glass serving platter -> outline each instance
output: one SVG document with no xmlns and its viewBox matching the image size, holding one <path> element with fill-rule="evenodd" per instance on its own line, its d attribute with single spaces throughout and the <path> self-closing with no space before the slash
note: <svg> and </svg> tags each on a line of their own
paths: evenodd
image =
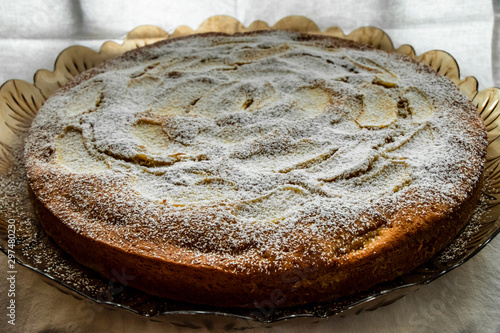
<svg viewBox="0 0 500 333">
<path fill-rule="evenodd" d="M 34 84 L 19 80 L 9 80 L 0 87 L 0 249 L 7 254 L 11 250 L 17 263 L 38 273 L 48 283 L 63 292 L 80 299 L 86 299 L 115 308 L 121 308 L 158 321 L 170 321 L 179 326 L 194 328 L 212 327 L 211 319 L 224 317 L 226 329 L 238 329 L 253 328 L 248 323 L 269 323 L 281 320 L 302 317 L 324 318 L 335 315 L 371 311 L 391 303 L 459 266 L 472 257 L 500 232 L 500 195 L 497 191 L 500 187 L 500 106 L 500 89 L 494 87 L 477 92 L 478 84 L 474 77 L 460 78 L 459 68 L 453 57 L 444 51 L 430 51 L 418 56 L 409 44 L 395 49 L 388 35 L 379 29 L 371 27 L 361 27 L 346 35 L 336 26 L 322 31 L 309 19 L 298 16 L 284 18 L 271 27 L 264 22 L 256 21 L 247 28 L 234 18 L 223 16 L 208 18 L 196 31 L 181 25 L 171 35 L 156 26 L 142 26 L 132 30 L 122 44 L 105 42 L 98 53 L 84 46 L 73 46 L 63 51 L 56 60 L 54 71 L 40 70 L 35 74 Z M 211 31 L 230 33 L 264 29 L 282 29 L 347 38 L 384 50 L 404 54 L 433 68 L 439 73 L 450 78 L 478 109 L 486 126 L 489 142 L 485 175 L 486 180 L 479 206 L 467 225 L 452 243 L 430 260 L 413 271 L 394 280 L 376 286 L 367 291 L 325 303 L 304 305 L 291 308 L 277 308 L 271 300 L 262 303 L 256 309 L 223 308 L 185 303 L 155 297 L 127 286 L 127 275 L 122 272 L 116 272 L 116 279 L 108 280 L 78 263 L 58 247 L 42 228 L 35 214 L 29 197 L 22 158 L 23 140 L 34 116 L 45 100 L 56 90 L 81 72 L 129 50 L 167 38 Z M 209 315 L 199 325 L 188 319 L 181 320 L 182 315 Z M 15 228 L 15 237 L 9 236 L 9 231 Z"/>
</svg>

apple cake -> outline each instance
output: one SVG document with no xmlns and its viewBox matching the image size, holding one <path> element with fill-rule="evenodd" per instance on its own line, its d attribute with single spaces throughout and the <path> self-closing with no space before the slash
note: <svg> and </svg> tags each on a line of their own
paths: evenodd
<svg viewBox="0 0 500 333">
<path fill-rule="evenodd" d="M 35 208 L 47 233 L 79 262 L 112 279 L 117 272 L 125 273 L 131 286 L 164 298 L 216 306 L 255 307 L 267 300 L 280 307 L 330 300 L 367 289 L 408 272 L 432 257 L 459 233 L 476 207 L 481 190 L 487 143 L 484 125 L 474 106 L 450 80 L 412 59 L 339 38 L 282 31 L 263 31 L 230 35 L 213 33 L 170 39 L 137 49 L 80 74 L 48 99 L 34 119 L 25 144 L 25 166 Z"/>
</svg>

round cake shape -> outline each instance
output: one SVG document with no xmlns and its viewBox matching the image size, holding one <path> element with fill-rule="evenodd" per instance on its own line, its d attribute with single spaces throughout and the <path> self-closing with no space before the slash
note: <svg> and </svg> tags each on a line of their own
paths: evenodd
<svg viewBox="0 0 500 333">
<path fill-rule="evenodd" d="M 117 272 L 126 272 L 132 286 L 163 297 L 209 305 L 251 307 L 271 299 L 277 307 L 327 300 L 356 292 L 405 273 L 424 262 L 455 237 L 471 215 L 480 194 L 486 146 L 484 126 L 473 106 L 448 79 L 404 56 L 384 52 L 343 39 L 278 31 L 265 31 L 231 35 L 203 34 L 164 41 L 132 51 L 81 74 L 48 99 L 35 118 L 25 145 L 26 169 L 36 208 L 45 229 L 75 259 L 110 278 Z"/>
</svg>

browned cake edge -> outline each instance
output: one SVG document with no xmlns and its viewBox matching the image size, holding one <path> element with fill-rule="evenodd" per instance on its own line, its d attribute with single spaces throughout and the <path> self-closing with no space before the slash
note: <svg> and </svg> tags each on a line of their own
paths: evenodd
<svg viewBox="0 0 500 333">
<path fill-rule="evenodd" d="M 273 273 L 235 275 L 210 267 L 185 265 L 142 255 L 83 236 L 62 222 L 30 192 L 36 211 L 45 230 L 57 243 L 63 249 L 84 265 L 92 268 L 107 278 L 115 280 L 117 272 L 123 272 L 132 278 L 126 282 L 131 286 L 158 296 L 200 304 L 237 307 L 253 307 L 268 299 L 280 306 L 290 306 L 312 302 L 326 301 L 365 290 L 379 283 L 391 280 L 414 269 L 428 260 L 452 240 L 465 225 L 475 208 L 481 193 L 483 177 L 481 177 L 467 199 L 446 216 L 439 216 L 429 212 L 428 216 L 405 215 L 406 223 L 384 230 L 378 242 L 373 242 L 333 266 L 321 266 L 311 258 L 302 263 L 301 267 Z"/>
</svg>

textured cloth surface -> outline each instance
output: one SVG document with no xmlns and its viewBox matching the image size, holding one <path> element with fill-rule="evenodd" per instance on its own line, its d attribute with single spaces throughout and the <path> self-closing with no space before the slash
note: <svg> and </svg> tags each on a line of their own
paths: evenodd
<svg viewBox="0 0 500 333">
<path fill-rule="evenodd" d="M 58 54 L 66 47 L 77 44 L 97 50 L 105 40 L 121 41 L 127 32 L 142 24 L 156 24 L 171 33 L 177 26 L 186 25 L 195 29 L 208 17 L 221 14 L 233 16 L 246 25 L 257 19 L 273 24 L 287 15 L 303 15 L 312 19 L 322 29 L 332 26 L 340 26 L 346 34 L 358 27 L 370 25 L 381 28 L 388 33 L 396 47 L 403 44 L 411 44 L 419 54 L 432 49 L 446 50 L 455 57 L 460 67 L 462 77 L 474 75 L 480 83 L 480 89 L 500 85 L 500 3 L 494 0 L 462 1 L 398 1 L 374 0 L 353 2 L 339 1 L 260 1 L 238 0 L 135 1 L 61 0 L 19 0 L 2 3 L 0 13 L 0 83 L 15 78 L 31 82 L 36 70 L 42 68 L 51 69 Z M 500 307 L 500 237 L 497 237 L 473 258 L 455 270 L 390 305 L 371 312 L 319 320 L 297 319 L 266 325 L 236 320 L 237 325 L 261 330 L 295 332 L 500 332 L 500 319 L 498 314 Z M 178 316 L 156 322 L 122 310 L 110 311 L 107 307 L 76 299 L 63 293 L 45 283 L 38 274 L 18 266 L 16 285 L 16 326 L 8 325 L 6 313 L 8 286 L 6 278 L 7 257 L 1 254 L 0 309 L 0 332 L 163 332 L 190 331 L 197 327 L 228 328 L 231 320 L 200 316 Z M 209 328 L 201 328 L 194 331 L 209 331 Z"/>
</svg>

